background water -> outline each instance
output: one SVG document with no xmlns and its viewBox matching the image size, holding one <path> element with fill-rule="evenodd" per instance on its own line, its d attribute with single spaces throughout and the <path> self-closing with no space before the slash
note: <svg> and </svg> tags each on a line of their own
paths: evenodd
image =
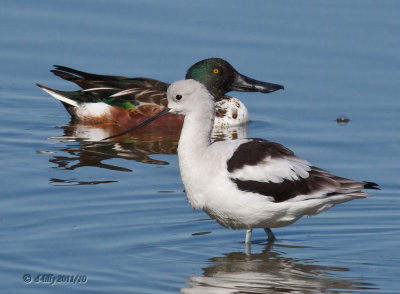
<svg viewBox="0 0 400 294">
<path fill-rule="evenodd" d="M 400 171 L 400 36 L 400 3 L 396 1 L 130 1 L 49 1 L 15 1 L 1 0 L 0 5 L 0 157 L 1 166 L 0 231 L 0 281 L 2 293 L 156 293 L 352 293 L 399 293 L 400 243 L 399 179 Z M 235 93 L 248 107 L 252 120 L 248 129 L 241 130 L 243 135 L 267 138 L 284 144 L 314 164 L 346 177 L 377 182 L 381 187 L 372 197 L 343 204 L 315 217 L 302 219 L 288 227 L 274 230 L 279 242 L 267 246 L 263 230 L 254 230 L 251 256 L 245 256 L 244 231 L 225 230 L 201 211 L 193 211 L 186 200 L 177 165 L 176 147 L 177 137 L 175 132 L 133 139 L 129 142 L 94 142 L 81 137 L 102 137 L 101 129 L 79 128 L 69 124 L 69 117 L 62 105 L 35 86 L 36 82 L 58 89 L 77 89 L 73 85 L 48 73 L 54 63 L 95 73 L 150 77 L 169 82 L 183 78 L 188 67 L 196 61 L 213 56 L 225 58 L 241 72 L 255 78 L 285 85 L 285 90 L 267 95 L 259 93 Z M 44 279 L 35 280 L 39 274 L 82 275 L 88 280 L 51 285 Z M 335 119 L 344 116 L 351 120 L 339 125 Z M 31 275 L 31 281 L 23 282 L 23 274 Z"/>
</svg>

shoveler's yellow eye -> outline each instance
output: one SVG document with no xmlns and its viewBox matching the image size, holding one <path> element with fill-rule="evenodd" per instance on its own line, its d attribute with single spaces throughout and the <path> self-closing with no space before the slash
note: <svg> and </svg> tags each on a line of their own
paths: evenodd
<svg viewBox="0 0 400 294">
<path fill-rule="evenodd" d="M 218 74 L 219 73 L 219 69 L 215 68 L 214 70 L 213 68 L 213 72 L 214 74 Z"/>
</svg>

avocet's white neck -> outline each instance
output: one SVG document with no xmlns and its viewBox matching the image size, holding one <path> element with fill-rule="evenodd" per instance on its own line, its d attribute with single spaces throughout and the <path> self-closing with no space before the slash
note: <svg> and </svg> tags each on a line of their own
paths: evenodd
<svg viewBox="0 0 400 294">
<path fill-rule="evenodd" d="M 207 165 L 208 149 L 211 142 L 211 133 L 214 125 L 215 109 L 215 104 L 213 96 L 207 90 L 204 85 L 194 80 L 188 79 L 175 82 L 170 85 L 167 91 L 168 105 L 172 112 L 185 115 L 184 122 L 180 137 L 178 148 L 178 155 L 180 172 L 187 196 L 189 201 L 194 208 L 200 208 L 204 207 L 204 198 L 201 194 L 199 187 L 207 187 L 208 178 L 203 175 L 206 171 L 205 165 Z"/>
<path fill-rule="evenodd" d="M 206 183 L 203 183 L 204 178 L 204 171 L 205 155 L 207 155 L 207 149 L 211 142 L 211 134 L 214 124 L 214 107 L 212 111 L 204 112 L 195 112 L 186 115 L 179 142 L 178 149 L 178 153 L 179 167 L 183 184 L 189 201 L 193 208 L 202 208 L 205 204 L 200 200 L 204 199 L 193 191 L 196 191 L 195 186 L 206 186 Z M 195 198 L 196 195 L 200 197 Z"/>
<path fill-rule="evenodd" d="M 200 111 L 200 110 L 189 113 L 185 116 L 184 123 L 181 134 L 178 147 L 178 152 L 180 163 L 183 159 L 185 161 L 190 158 L 196 158 L 196 154 L 200 154 L 210 145 L 211 141 L 211 134 L 214 124 L 214 119 L 215 105 L 213 101 L 209 106 L 208 109 L 204 109 L 204 111 Z"/>
</svg>

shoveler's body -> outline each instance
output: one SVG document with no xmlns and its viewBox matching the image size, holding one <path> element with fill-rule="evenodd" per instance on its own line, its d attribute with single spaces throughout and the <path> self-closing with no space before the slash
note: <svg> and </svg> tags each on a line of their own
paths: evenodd
<svg viewBox="0 0 400 294">
<path fill-rule="evenodd" d="M 73 82 L 83 89 L 78 91 L 59 91 L 38 84 L 39 87 L 57 99 L 61 101 L 74 120 L 81 122 L 93 124 L 115 124 L 121 126 L 129 126 L 138 124 L 163 109 L 167 104 L 166 91 L 169 84 L 149 78 L 130 78 L 119 76 L 113 76 L 92 74 L 61 66 L 55 66 L 53 73 L 62 78 Z M 216 116 L 215 125 L 222 126 L 232 126 L 247 123 L 249 119 L 248 112 L 244 104 L 236 98 L 224 95 L 232 90 L 253 92 L 257 91 L 266 93 L 276 91 L 284 86 L 254 80 L 240 74 L 227 62 L 218 58 L 210 58 L 197 63 L 188 70 L 186 77 L 198 80 L 205 85 L 214 96 L 216 101 Z M 181 127 L 183 123 L 183 116 L 172 114 L 168 114 L 155 122 L 153 126 L 160 125 L 174 127 Z"/>
</svg>

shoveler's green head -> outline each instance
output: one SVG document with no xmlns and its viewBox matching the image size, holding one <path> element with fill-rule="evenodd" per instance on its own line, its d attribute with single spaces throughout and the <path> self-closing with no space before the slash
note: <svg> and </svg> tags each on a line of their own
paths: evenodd
<svg viewBox="0 0 400 294">
<path fill-rule="evenodd" d="M 209 58 L 196 63 L 189 68 L 186 75 L 186 79 L 194 79 L 204 84 L 209 91 L 217 100 L 219 99 L 228 92 L 232 91 L 269 93 L 281 89 L 285 89 L 282 85 L 264 82 L 252 79 L 237 72 L 233 66 L 226 61 L 220 58 Z"/>
</svg>

